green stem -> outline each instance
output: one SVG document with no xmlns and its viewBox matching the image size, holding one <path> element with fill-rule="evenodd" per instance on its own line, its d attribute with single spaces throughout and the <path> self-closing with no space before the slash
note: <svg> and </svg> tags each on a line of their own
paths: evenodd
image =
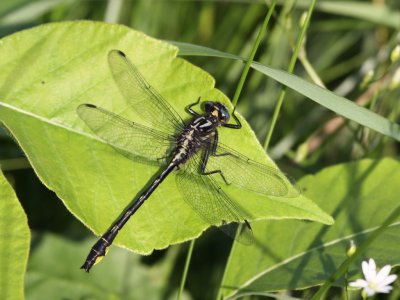
<svg viewBox="0 0 400 300">
<path fill-rule="evenodd" d="M 293 52 L 287 71 L 290 75 L 293 71 L 298 56 L 299 50 L 300 50 L 304 40 L 308 26 L 310 22 L 311 16 L 317 1 L 318 0 L 313 0 L 308 10 L 306 18 L 298 39 Z M 267 150 L 269 145 L 272 134 L 277 121 L 286 91 L 286 87 L 285 86 L 281 89 L 271 122 L 270 127 L 265 138 L 264 149 Z"/>
<path fill-rule="evenodd" d="M 180 300 L 185 284 L 188 271 L 194 246 L 195 242 L 195 239 L 192 239 L 189 246 L 186 259 L 183 273 L 177 299 Z"/>
<path fill-rule="evenodd" d="M 300 52 L 299 53 L 298 59 L 300 60 L 306 72 L 310 77 L 313 82 L 318 85 L 324 88 L 325 88 L 325 86 L 323 82 L 308 59 L 305 47 L 303 45 Z"/>
<path fill-rule="evenodd" d="M 381 226 L 369 236 L 365 242 L 357 248 L 353 255 L 351 256 L 342 263 L 334 274 L 329 277 L 320 288 L 316 294 L 310 299 L 313 300 L 321 299 L 325 293 L 326 293 L 333 283 L 346 273 L 350 265 L 354 263 L 354 262 L 370 245 L 379 235 L 383 233 L 384 230 L 389 226 L 399 217 L 400 213 L 400 206 L 398 206 L 389 216 Z"/>
<path fill-rule="evenodd" d="M 244 85 L 245 80 L 247 76 L 252 63 L 262 38 L 264 34 L 271 16 L 272 16 L 276 2 L 276 0 L 273 0 L 270 6 L 267 14 L 261 27 L 256 39 L 250 55 L 245 65 L 238 84 L 233 98 L 232 101 L 233 106 L 236 106 L 237 103 Z"/>
<path fill-rule="evenodd" d="M 107 6 L 105 12 L 104 21 L 110 23 L 119 23 L 120 16 L 122 8 L 123 8 L 124 0 L 110 0 L 107 2 Z"/>
<path fill-rule="evenodd" d="M 249 70 L 254 59 L 257 50 L 267 27 L 269 21 L 273 13 L 276 4 L 276 0 L 272 0 L 266 16 L 258 34 L 252 50 L 250 56 L 246 62 L 237 87 L 232 101 L 233 106 L 236 106 L 238 100 L 244 84 L 246 78 Z M 230 264 L 230 257 L 229 255 L 221 282 L 221 284 L 224 282 L 227 273 L 226 272 Z M 218 300 L 223 298 L 222 289 L 220 285 L 216 299 Z"/>
</svg>

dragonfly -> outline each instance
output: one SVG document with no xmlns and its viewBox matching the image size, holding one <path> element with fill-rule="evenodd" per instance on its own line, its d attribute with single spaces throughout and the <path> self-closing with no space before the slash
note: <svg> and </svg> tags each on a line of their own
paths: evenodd
<svg viewBox="0 0 400 300">
<path fill-rule="evenodd" d="M 235 238 L 228 224 L 242 224 L 244 244 L 252 239 L 252 231 L 248 219 L 252 217 L 247 211 L 225 193 L 216 179 L 217 175 L 225 185 L 234 184 L 247 190 L 267 196 L 288 197 L 293 195 L 293 189 L 285 175 L 277 169 L 255 161 L 219 142 L 218 128 L 241 129 L 242 125 L 234 110 L 231 115 L 225 105 L 216 101 L 204 101 L 200 102 L 201 98 L 186 107 L 186 112 L 191 116 L 190 120 L 185 122 L 169 103 L 145 79 L 138 69 L 121 50 L 111 50 L 108 55 L 108 61 L 116 84 L 132 110 L 139 116 L 140 122 L 132 121 L 93 104 L 81 104 L 77 109 L 77 114 L 91 130 L 97 136 L 123 155 L 141 163 L 160 165 L 160 171 L 139 196 L 133 199 L 131 203 L 119 217 L 93 246 L 81 268 L 87 272 L 106 255 L 107 251 L 121 229 L 170 173 L 176 172 L 176 185 L 184 201 L 205 221 L 211 225 L 216 225 Z M 196 106 L 200 107 L 201 113 L 197 112 Z"/>
</svg>

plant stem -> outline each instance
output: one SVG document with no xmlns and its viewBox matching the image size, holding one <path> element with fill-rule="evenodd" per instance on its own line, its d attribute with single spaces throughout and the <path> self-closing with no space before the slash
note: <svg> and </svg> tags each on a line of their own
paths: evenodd
<svg viewBox="0 0 400 300">
<path fill-rule="evenodd" d="M 107 7 L 105 11 L 104 21 L 108 23 L 118 23 L 124 0 L 109 0 L 107 3 Z"/>
<path fill-rule="evenodd" d="M 195 239 L 192 239 L 189 246 L 186 259 L 183 273 L 181 281 L 180 288 L 178 294 L 177 300 L 180 300 L 185 284 L 188 271 L 194 246 L 195 242 Z"/>
<path fill-rule="evenodd" d="M 272 14 L 273 13 L 276 2 L 276 0 L 272 0 L 267 14 L 262 25 L 255 41 L 250 55 L 246 62 L 238 84 L 233 98 L 232 101 L 233 106 L 237 106 L 236 105 L 240 96 L 241 91 L 242 91 L 245 80 L 247 76 L 252 63 L 262 38 L 263 37 L 269 21 Z"/>
<path fill-rule="evenodd" d="M 273 12 L 276 4 L 276 0 L 272 0 L 269 8 L 263 23 L 258 34 L 252 50 L 250 56 L 246 62 L 237 87 L 232 101 L 233 106 L 236 106 L 238 100 L 246 78 L 249 70 L 254 59 L 257 50 L 263 36 L 267 27 L 268 23 Z M 221 284 L 225 281 L 226 271 L 228 269 L 230 262 L 230 255 L 227 261 L 222 279 Z M 216 299 L 222 299 L 222 290 L 220 285 Z"/>
<path fill-rule="evenodd" d="M 317 0 L 313 0 L 309 7 L 305 21 L 299 36 L 292 55 L 287 71 L 290 75 L 292 73 L 298 56 L 299 50 L 301 49 L 311 17 L 313 11 Z M 267 150 L 269 145 L 272 134 L 277 121 L 278 116 L 286 93 L 286 86 L 283 86 L 280 92 L 278 99 L 271 122 L 269 129 L 266 136 L 264 145 L 264 149 Z"/>
</svg>

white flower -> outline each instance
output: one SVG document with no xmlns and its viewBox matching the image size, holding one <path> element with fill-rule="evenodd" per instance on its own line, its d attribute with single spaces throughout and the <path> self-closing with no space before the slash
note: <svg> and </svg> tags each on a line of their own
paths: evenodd
<svg viewBox="0 0 400 300">
<path fill-rule="evenodd" d="M 389 293 L 392 289 L 391 283 L 392 283 L 397 279 L 397 275 L 389 275 L 391 269 L 391 265 L 386 265 L 381 269 L 377 271 L 375 261 L 371 258 L 368 263 L 366 260 L 362 262 L 362 268 L 364 275 L 365 279 L 358 279 L 354 282 L 350 282 L 348 286 L 359 288 L 363 288 L 363 292 L 368 296 L 372 296 L 376 293 Z"/>
</svg>

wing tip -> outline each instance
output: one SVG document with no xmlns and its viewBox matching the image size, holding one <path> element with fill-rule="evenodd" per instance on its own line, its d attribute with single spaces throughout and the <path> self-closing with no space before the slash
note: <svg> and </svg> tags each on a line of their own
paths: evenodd
<svg viewBox="0 0 400 300">
<path fill-rule="evenodd" d="M 85 104 L 80 104 L 76 109 L 77 112 L 80 117 L 86 110 L 87 109 L 98 109 L 98 107 L 96 105 L 87 103 L 83 103 Z"/>
<path fill-rule="evenodd" d="M 114 50 L 115 52 L 121 56 L 126 57 L 126 55 L 123 51 L 119 50 Z"/>
<path fill-rule="evenodd" d="M 97 108 L 97 106 L 93 104 L 85 103 L 87 104 L 82 104 L 81 106 L 92 108 Z"/>
<path fill-rule="evenodd" d="M 84 108 L 97 108 L 99 107 L 93 104 L 87 103 L 83 103 L 85 104 L 80 104 L 77 108 L 77 109 Z"/>
</svg>

